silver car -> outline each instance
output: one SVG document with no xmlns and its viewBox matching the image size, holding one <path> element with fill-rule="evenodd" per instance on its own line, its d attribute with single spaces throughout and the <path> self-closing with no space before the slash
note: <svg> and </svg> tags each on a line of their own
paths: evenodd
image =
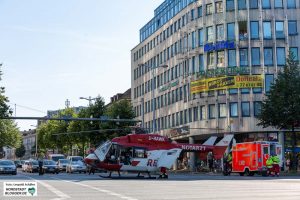
<svg viewBox="0 0 300 200">
<path fill-rule="evenodd" d="M 15 175 L 17 174 L 17 170 L 16 166 L 13 161 L 9 160 L 0 160 L 0 174 L 10 174 Z"/>
<path fill-rule="evenodd" d="M 77 172 L 82 173 L 82 172 L 85 173 L 87 172 L 87 168 L 85 164 L 81 161 L 69 161 L 69 162 L 66 168 L 66 172 L 69 173 Z"/>
</svg>

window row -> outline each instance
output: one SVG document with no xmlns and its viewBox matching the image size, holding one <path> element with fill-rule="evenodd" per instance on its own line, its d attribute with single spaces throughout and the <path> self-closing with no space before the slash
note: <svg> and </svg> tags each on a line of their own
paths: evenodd
<svg viewBox="0 0 300 200">
<path fill-rule="evenodd" d="M 296 0 L 249 0 L 251 1 L 243 0 L 226 0 L 226 5 L 224 6 L 221 0 L 214 3 L 209 3 L 205 5 L 200 5 L 196 8 L 191 9 L 189 12 L 184 14 L 185 18 L 184 20 L 186 24 L 187 23 L 194 20 L 197 17 L 202 17 L 204 9 L 206 15 L 210 15 L 216 13 L 222 13 L 226 8 L 226 11 L 234 11 L 235 9 L 242 10 L 246 10 L 248 5 L 250 9 L 258 9 L 260 4 L 262 9 L 271 9 L 272 4 L 275 9 L 287 7 L 285 8 L 289 9 L 296 9 Z M 142 42 L 151 35 L 163 25 L 169 21 L 172 18 L 183 9 L 195 0 L 179 0 L 175 0 L 163 9 L 157 9 L 155 13 L 155 17 L 147 24 L 140 30 L 140 41 Z M 235 1 L 237 1 L 237 9 L 235 6 Z M 261 1 L 261 4 L 258 3 Z M 249 2 L 249 5 L 246 3 Z"/>
<path fill-rule="evenodd" d="M 189 34 L 185 35 L 180 39 L 165 49 L 156 56 L 157 60 L 153 64 L 161 64 L 165 62 L 178 53 L 182 53 L 188 50 L 189 48 L 194 49 L 197 47 L 202 47 L 206 43 L 211 43 L 215 41 L 232 40 L 236 40 L 236 25 L 238 29 L 238 40 L 245 40 L 249 37 L 253 40 L 257 40 L 261 39 L 270 40 L 274 38 L 279 39 L 285 39 L 287 33 L 290 37 L 298 34 L 297 29 L 297 20 L 281 21 L 276 20 L 275 22 L 269 21 L 264 21 L 260 23 L 259 21 L 250 21 L 250 24 L 246 21 L 239 21 L 237 24 L 233 23 L 221 24 L 214 26 L 210 26 L 193 31 Z M 165 40 L 165 31 L 160 34 L 161 36 L 153 39 L 145 46 L 134 53 L 134 61 L 135 61 L 142 57 L 146 53 L 148 52 L 158 44 L 159 38 Z M 226 27 L 226 39 L 225 36 L 225 25 Z M 289 27 L 286 31 L 285 26 Z M 167 31 L 167 37 L 169 37 L 168 34 L 168 28 Z M 272 27 L 274 27 L 274 33 Z"/>
<path fill-rule="evenodd" d="M 211 104 L 207 106 L 199 106 L 183 110 L 184 111 L 177 112 L 167 116 L 161 117 L 155 120 L 156 126 L 158 130 L 161 130 L 178 126 L 187 124 L 193 122 L 204 120 L 212 119 L 221 118 L 225 118 L 230 117 L 232 118 L 240 116 L 243 117 L 249 117 L 253 116 L 256 117 L 260 115 L 262 102 L 258 101 L 252 102 L 252 109 L 250 102 L 243 102 L 239 103 L 237 102 L 233 102 L 227 105 L 222 103 L 218 104 Z M 145 126 L 151 130 L 153 121 L 145 122 Z"/>
</svg>

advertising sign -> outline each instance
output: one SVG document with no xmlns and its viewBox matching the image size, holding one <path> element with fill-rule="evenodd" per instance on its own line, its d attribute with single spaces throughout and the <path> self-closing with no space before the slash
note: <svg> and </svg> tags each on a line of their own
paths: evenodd
<svg viewBox="0 0 300 200">
<path fill-rule="evenodd" d="M 191 82 L 191 93 L 193 94 L 203 92 L 218 90 L 234 88 L 262 88 L 263 86 L 263 79 L 261 75 L 245 75 L 241 76 L 229 76 L 212 78 L 204 79 Z"/>
</svg>

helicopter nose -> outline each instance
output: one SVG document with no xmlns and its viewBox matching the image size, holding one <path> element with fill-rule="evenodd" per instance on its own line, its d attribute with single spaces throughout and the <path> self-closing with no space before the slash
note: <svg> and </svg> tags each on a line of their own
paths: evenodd
<svg viewBox="0 0 300 200">
<path fill-rule="evenodd" d="M 98 159 L 95 154 L 90 154 L 84 159 L 85 163 L 90 164 L 92 164 L 95 160 L 99 160 Z"/>
</svg>

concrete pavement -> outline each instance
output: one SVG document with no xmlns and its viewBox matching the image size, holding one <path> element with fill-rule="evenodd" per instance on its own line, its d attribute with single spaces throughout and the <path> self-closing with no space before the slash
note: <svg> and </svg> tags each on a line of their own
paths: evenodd
<svg viewBox="0 0 300 200">
<path fill-rule="evenodd" d="M 38 174 L 19 173 L 17 176 L 4 176 L 0 175 L 0 199 L 6 200 L 17 199 L 59 200 L 70 199 L 80 200 L 87 199 L 107 199 L 118 200 L 122 199 L 133 200 L 154 200 L 189 199 L 193 200 L 200 199 L 218 199 L 222 200 L 241 199 L 245 200 L 260 199 L 300 199 L 300 177 L 296 176 L 275 178 L 258 176 L 250 177 L 241 177 L 236 175 L 225 177 L 221 175 L 199 174 L 170 174 L 169 180 L 152 180 L 144 179 L 140 180 L 130 179 L 104 179 L 99 177 L 98 174 L 93 175 L 81 174 L 69 174 L 61 173 L 57 175 L 49 174 L 42 176 L 38 176 Z M 11 198 L 3 197 L 3 181 L 25 181 L 27 180 L 38 182 L 38 197 L 22 198 Z"/>
</svg>

